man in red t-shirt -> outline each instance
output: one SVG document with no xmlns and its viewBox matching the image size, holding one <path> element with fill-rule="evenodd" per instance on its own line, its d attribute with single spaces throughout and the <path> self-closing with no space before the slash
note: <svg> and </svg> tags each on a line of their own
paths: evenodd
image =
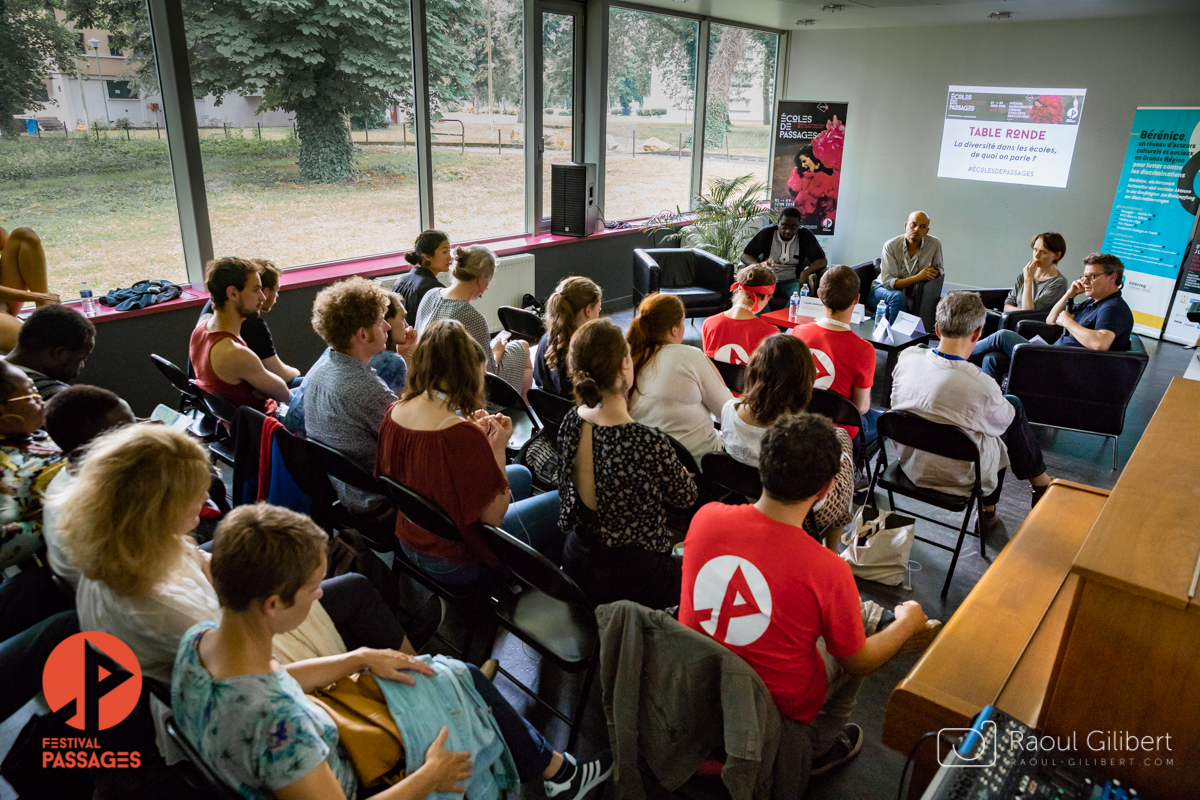
<svg viewBox="0 0 1200 800">
<path fill-rule="evenodd" d="M 857 275 L 849 266 L 839 265 L 826 270 L 820 281 L 818 294 L 824 306 L 825 317 L 796 327 L 791 331 L 808 345 L 812 353 L 817 372 L 815 388 L 829 390 L 851 400 L 865 419 L 864 437 L 868 442 L 875 438 L 875 421 L 880 414 L 870 409 L 870 393 L 874 378 L 876 359 L 874 346 L 857 335 L 850 325 L 854 308 L 859 299 L 860 283 Z M 858 427 L 843 426 L 852 438 L 858 434 Z"/>
<path fill-rule="evenodd" d="M 732 286 L 732 308 L 725 312 L 708 317 L 702 327 L 702 341 L 704 353 L 715 360 L 735 364 L 747 365 L 752 354 L 762 340 L 779 332 L 775 326 L 757 316 L 767 305 L 775 289 L 775 272 L 767 266 L 756 264 L 740 269 Z"/>
<path fill-rule="evenodd" d="M 856 702 L 861 679 L 892 657 L 912 634 L 926 627 L 927 618 L 914 600 L 895 607 L 895 622 L 872 637 L 866 638 L 857 586 L 847 563 L 804 532 L 802 525 L 811 506 L 829 491 L 841 459 L 841 449 L 830 421 L 814 413 L 781 417 L 765 431 L 759 463 L 763 494 L 755 505 L 706 504 L 694 517 L 685 541 L 679 622 L 724 644 L 748 663 L 764 681 L 784 719 L 808 725 L 813 745 L 812 775 L 820 774 L 852 758 L 862 746 L 862 730 L 848 721 Z"/>
</svg>

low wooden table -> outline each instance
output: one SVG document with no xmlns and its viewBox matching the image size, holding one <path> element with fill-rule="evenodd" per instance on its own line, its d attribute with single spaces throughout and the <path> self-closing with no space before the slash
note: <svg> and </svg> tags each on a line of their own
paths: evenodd
<svg viewBox="0 0 1200 800">
<path fill-rule="evenodd" d="M 889 408 L 892 383 L 892 375 L 900 352 L 906 348 L 928 342 L 932 337 L 931 332 L 906 336 L 893 331 L 893 342 L 879 342 L 872 337 L 873 327 L 873 320 L 864 317 L 863 322 L 850 326 L 852 330 L 865 340 L 871 343 L 876 350 L 883 351 L 886 355 L 885 369 L 879 387 L 882 394 L 882 405 Z M 797 321 L 788 320 L 788 310 L 785 308 L 761 314 L 761 318 L 785 330 L 789 330 L 799 325 L 815 322 L 816 318 L 802 317 Z"/>
</svg>

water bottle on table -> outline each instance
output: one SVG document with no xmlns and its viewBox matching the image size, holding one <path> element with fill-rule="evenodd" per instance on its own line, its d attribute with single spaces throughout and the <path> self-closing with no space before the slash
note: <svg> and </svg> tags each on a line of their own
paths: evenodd
<svg viewBox="0 0 1200 800">
<path fill-rule="evenodd" d="M 807 283 L 803 283 L 800 290 L 800 295 L 802 299 L 810 296 L 810 289 Z"/>
<path fill-rule="evenodd" d="M 799 316 L 800 296 L 798 292 L 793 292 L 789 301 L 789 321 L 793 322 L 797 320 Z"/>
<path fill-rule="evenodd" d="M 82 282 L 80 285 L 81 311 L 85 316 L 90 317 L 94 316 L 97 311 L 97 304 L 94 298 L 92 290 L 87 282 Z"/>
<path fill-rule="evenodd" d="M 883 323 L 886 318 L 885 304 L 882 301 L 878 303 L 874 320 L 874 329 L 878 329 Z"/>
</svg>

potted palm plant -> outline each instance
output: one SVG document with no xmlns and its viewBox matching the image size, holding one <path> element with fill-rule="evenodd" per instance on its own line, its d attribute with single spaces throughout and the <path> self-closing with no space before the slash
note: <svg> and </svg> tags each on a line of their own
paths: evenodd
<svg viewBox="0 0 1200 800">
<path fill-rule="evenodd" d="M 685 248 L 700 248 L 736 265 L 747 242 L 760 229 L 763 218 L 773 217 L 766 209 L 766 185 L 750 174 L 728 179 L 714 178 L 708 182 L 707 191 L 696 198 L 695 208 L 690 212 L 677 211 L 660 213 L 648 221 L 647 231 L 652 236 L 659 231 L 668 230 L 669 234 L 663 237 L 662 243 L 674 242 Z"/>
</svg>

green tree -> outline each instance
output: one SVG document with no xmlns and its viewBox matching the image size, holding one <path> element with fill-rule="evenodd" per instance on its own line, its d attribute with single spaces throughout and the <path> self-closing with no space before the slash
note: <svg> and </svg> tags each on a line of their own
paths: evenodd
<svg viewBox="0 0 1200 800">
<path fill-rule="evenodd" d="M 40 110 L 45 104 L 45 81 L 53 70 L 68 73 L 75 70 L 74 56 L 77 51 L 75 35 L 55 19 L 52 5 L 38 0 L 0 0 L 0 134 L 7 136 L 18 135 L 21 125 L 12 115 Z"/>
<path fill-rule="evenodd" d="M 686 105 L 694 100 L 697 23 L 689 19 L 617 8 L 610 10 L 608 91 L 610 104 L 620 104 L 624 114 L 629 114 L 629 103 L 639 102 L 650 93 L 652 76 L 656 67 L 664 88 L 678 104 Z"/>
<path fill-rule="evenodd" d="M 351 175 L 354 151 L 345 120 L 347 115 L 374 114 L 394 103 L 411 112 L 413 93 L 409 6 L 407 0 L 359 0 L 352 4 L 334 0 L 299 0 L 287 4 L 268 0 L 182 0 L 195 96 L 238 94 L 264 93 L 260 110 L 280 109 L 294 114 L 301 144 L 298 165 L 302 179 L 323 182 L 347 180 Z M 438 11 L 429 10 L 427 43 L 431 70 L 442 78 L 430 86 L 432 111 L 464 99 L 470 78 L 462 35 L 470 24 L 469 0 L 437 0 Z M 142 62 L 136 77 L 142 87 L 153 91 L 157 83 L 144 3 L 140 0 L 64 0 L 69 15 L 83 26 L 104 28 L 114 32 L 114 43 Z"/>
<path fill-rule="evenodd" d="M 729 108 L 733 95 L 735 73 L 742 58 L 750 33 L 748 29 L 726 26 L 712 25 L 709 46 L 710 53 L 707 82 L 707 101 L 705 111 L 705 147 L 715 147 L 723 146 L 730 124 Z"/>
<path fill-rule="evenodd" d="M 543 105 L 548 108 L 556 107 L 571 111 L 573 106 L 574 36 L 574 18 L 568 15 L 558 14 L 549 14 L 544 16 L 542 36 L 544 69 L 543 92 Z"/>
</svg>

